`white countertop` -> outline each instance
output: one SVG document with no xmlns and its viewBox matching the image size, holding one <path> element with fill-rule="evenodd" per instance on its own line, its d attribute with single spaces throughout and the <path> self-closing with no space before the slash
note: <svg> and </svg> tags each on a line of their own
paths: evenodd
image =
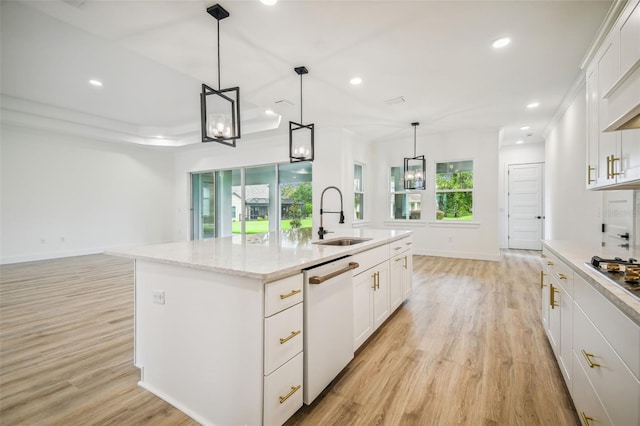
<svg viewBox="0 0 640 426">
<path fill-rule="evenodd" d="M 306 229 L 240 236 L 236 235 L 229 237 L 149 245 L 110 250 L 106 254 L 175 265 L 232 275 L 256 278 L 266 281 L 272 281 L 292 275 L 306 268 L 347 255 L 351 255 L 363 251 L 409 236 L 412 231 L 400 230 L 379 230 L 363 228 L 346 230 L 325 235 L 325 241 L 343 237 L 352 237 L 371 238 L 371 240 L 351 246 L 331 246 L 315 244 L 318 240 L 310 228 Z"/>
<path fill-rule="evenodd" d="M 598 256 L 610 259 L 617 256 L 626 259 L 631 258 L 640 259 L 640 246 L 632 246 L 629 250 L 616 247 L 603 247 L 599 245 L 575 241 L 550 240 L 543 242 L 545 247 L 569 265 L 579 275 L 598 290 L 603 296 L 609 300 L 636 323 L 640 325 L 640 300 L 631 295 L 586 264 L 589 263 L 593 256 Z"/>
</svg>

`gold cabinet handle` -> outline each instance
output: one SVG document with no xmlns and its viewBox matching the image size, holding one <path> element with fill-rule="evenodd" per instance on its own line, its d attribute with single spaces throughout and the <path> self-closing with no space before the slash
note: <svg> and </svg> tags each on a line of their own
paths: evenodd
<svg viewBox="0 0 640 426">
<path fill-rule="evenodd" d="M 547 261 L 547 265 L 549 266 L 553 266 L 555 264 L 551 261 Z"/>
<path fill-rule="evenodd" d="M 412 242 L 406 242 L 406 245 L 412 245 Z"/>
<path fill-rule="evenodd" d="M 558 274 L 560 279 L 566 280 L 568 279 L 566 275 L 561 273 Z"/>
<path fill-rule="evenodd" d="M 554 284 L 550 284 L 550 305 L 552 309 L 559 306 L 559 305 L 556 304 L 555 298 L 555 294 L 558 290 L 552 285 Z"/>
<path fill-rule="evenodd" d="M 297 391 L 301 388 L 301 385 L 297 385 L 299 386 L 291 386 L 290 392 L 283 396 L 279 396 L 280 405 L 281 404 L 282 404 L 288 399 Z"/>
<path fill-rule="evenodd" d="M 281 300 L 285 299 L 289 297 L 291 297 L 302 292 L 302 290 L 293 290 L 289 293 L 285 294 L 280 294 L 280 298 Z"/>
<path fill-rule="evenodd" d="M 590 426 L 590 421 L 596 420 L 592 417 L 590 417 L 586 415 L 583 411 L 581 411 L 581 415 L 583 422 L 585 426 Z"/>
<path fill-rule="evenodd" d="M 395 249 L 396 251 L 401 249 L 401 247 L 394 247 L 394 251 Z"/>
<path fill-rule="evenodd" d="M 544 277 L 546 274 L 541 269 L 540 274 L 540 287 L 541 289 L 547 286 L 544 283 Z"/>
<path fill-rule="evenodd" d="M 397 262 L 402 260 L 402 258 L 396 258 L 395 261 Z"/>
<path fill-rule="evenodd" d="M 408 269 L 408 263 L 407 256 L 404 256 L 404 269 Z"/>
<path fill-rule="evenodd" d="M 599 367 L 601 367 L 601 364 L 593 362 L 591 358 L 594 357 L 596 357 L 596 355 L 589 353 L 584 350 L 582 350 L 582 353 L 586 360 L 590 368 Z"/>
<path fill-rule="evenodd" d="M 374 291 L 377 289 L 377 282 L 378 272 L 376 272 L 372 275 L 373 281 L 373 285 L 372 287 Z"/>
<path fill-rule="evenodd" d="M 590 165 L 587 165 L 587 183 L 588 185 L 597 181 L 595 179 L 591 179 L 591 172 L 594 171 L 595 171 L 595 167 L 591 167 Z"/>
<path fill-rule="evenodd" d="M 621 170 L 620 172 L 616 172 L 615 169 L 615 162 L 620 160 L 619 156 L 618 158 L 613 155 L 611 157 L 611 178 L 612 178 L 619 175 L 623 175 L 625 173 Z"/>
<path fill-rule="evenodd" d="M 285 338 L 280 338 L 280 344 L 283 344 L 301 333 L 301 330 L 297 330 L 299 331 L 292 331 L 290 335 Z"/>
<path fill-rule="evenodd" d="M 610 179 L 611 177 L 611 157 L 609 156 L 606 157 L 607 163 L 607 175 L 606 179 Z"/>
<path fill-rule="evenodd" d="M 342 269 L 337 271 L 332 272 L 324 276 L 313 276 L 308 279 L 309 284 L 321 284 L 326 281 L 337 276 L 354 269 L 358 268 L 359 264 L 356 262 L 349 262 L 349 264 Z"/>
</svg>

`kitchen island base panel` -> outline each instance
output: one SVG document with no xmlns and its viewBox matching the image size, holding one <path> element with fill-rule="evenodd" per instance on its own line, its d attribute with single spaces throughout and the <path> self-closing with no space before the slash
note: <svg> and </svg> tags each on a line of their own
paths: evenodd
<svg viewBox="0 0 640 426">
<path fill-rule="evenodd" d="M 137 260 L 135 270 L 136 279 L 135 290 L 136 305 L 135 312 L 135 362 L 143 369 L 140 385 L 204 424 L 262 424 L 263 380 L 262 328 L 264 311 L 264 285 L 260 280 L 226 275 L 165 264 Z M 164 304 L 153 302 L 154 291 L 164 291 Z"/>
</svg>

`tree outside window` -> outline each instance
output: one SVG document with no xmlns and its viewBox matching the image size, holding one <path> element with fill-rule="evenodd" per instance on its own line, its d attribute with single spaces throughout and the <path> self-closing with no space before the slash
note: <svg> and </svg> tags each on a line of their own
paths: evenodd
<svg viewBox="0 0 640 426">
<path fill-rule="evenodd" d="M 364 220 L 364 191 L 363 178 L 364 172 L 363 170 L 364 166 L 360 164 L 355 164 L 354 167 L 354 220 L 359 221 Z"/>
<path fill-rule="evenodd" d="M 473 221 L 473 160 L 446 162 L 436 164 L 436 219 L 448 221 Z"/>
</svg>

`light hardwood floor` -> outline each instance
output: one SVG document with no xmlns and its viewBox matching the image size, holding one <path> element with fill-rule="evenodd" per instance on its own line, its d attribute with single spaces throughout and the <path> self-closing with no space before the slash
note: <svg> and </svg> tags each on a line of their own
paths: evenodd
<svg viewBox="0 0 640 426">
<path fill-rule="evenodd" d="M 539 316 L 540 294 L 537 279 L 541 265 L 538 252 L 506 251 L 500 263 L 414 256 L 414 288 L 412 296 L 359 351 L 356 357 L 311 407 L 302 407 L 286 425 L 575 425 L 579 422 L 542 329 Z M 1 266 L 0 271 L 0 419 L 1 425 L 196 425 L 194 421 L 136 384 L 140 374 L 133 364 L 133 274 L 131 261 L 103 255 L 97 255 Z"/>
</svg>

